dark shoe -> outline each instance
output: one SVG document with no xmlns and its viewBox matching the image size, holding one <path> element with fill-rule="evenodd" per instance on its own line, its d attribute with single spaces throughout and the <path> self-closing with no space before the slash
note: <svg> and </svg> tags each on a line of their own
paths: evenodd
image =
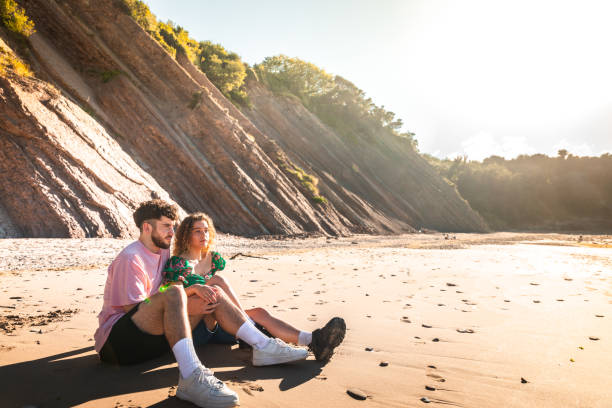
<svg viewBox="0 0 612 408">
<path fill-rule="evenodd" d="M 333 354 L 335 348 L 340 345 L 344 338 L 346 330 L 345 320 L 339 317 L 334 317 L 322 328 L 315 330 L 312 334 L 312 341 L 308 349 L 313 352 L 316 360 L 322 362 L 328 362 Z"/>
</svg>

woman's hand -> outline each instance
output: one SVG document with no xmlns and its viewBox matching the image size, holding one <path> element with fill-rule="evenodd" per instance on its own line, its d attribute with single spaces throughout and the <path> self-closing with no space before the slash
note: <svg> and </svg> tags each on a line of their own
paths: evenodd
<svg viewBox="0 0 612 408">
<path fill-rule="evenodd" d="M 211 303 L 216 304 L 217 300 L 216 290 L 209 286 L 202 285 L 198 284 L 194 284 L 184 289 L 187 296 L 195 295 L 199 297 L 207 303 Z"/>
</svg>

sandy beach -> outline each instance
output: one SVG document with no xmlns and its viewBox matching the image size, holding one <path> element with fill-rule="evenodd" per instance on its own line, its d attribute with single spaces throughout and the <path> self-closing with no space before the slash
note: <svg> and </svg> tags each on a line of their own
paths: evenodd
<svg viewBox="0 0 612 408">
<path fill-rule="evenodd" d="M 220 235 L 218 249 L 228 261 L 224 275 L 232 282 L 245 306 L 260 306 L 306 331 L 324 325 L 333 315 L 345 317 L 348 336 L 325 367 L 311 358 L 296 364 L 259 368 L 250 366 L 250 352 L 236 346 L 208 345 L 197 349 L 202 362 L 239 394 L 242 407 L 410 407 L 433 406 L 481 407 L 612 407 L 612 237 L 547 234 L 498 233 L 494 234 L 415 234 L 389 237 L 367 236 L 265 240 Z M 0 239 L 0 275 L 4 283 L 0 295 L 0 407 L 190 407 L 173 396 L 179 373 L 171 355 L 140 365 L 118 368 L 101 364 L 92 347 L 108 264 L 129 241 L 114 239 Z M 356 388 L 368 397 L 357 401 L 346 392 Z"/>
</svg>

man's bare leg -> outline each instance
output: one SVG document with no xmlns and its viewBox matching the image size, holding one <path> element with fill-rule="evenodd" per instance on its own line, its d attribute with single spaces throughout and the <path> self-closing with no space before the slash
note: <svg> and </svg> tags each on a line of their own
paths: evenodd
<svg viewBox="0 0 612 408">
<path fill-rule="evenodd" d="M 132 316 L 132 320 L 139 329 L 146 333 L 154 335 L 165 335 L 172 348 L 181 338 L 191 338 L 190 324 L 187 313 L 187 299 L 184 290 L 178 286 L 170 286 L 165 292 L 156 294 L 150 297 L 148 302 L 141 303 L 136 313 Z"/>
<path fill-rule="evenodd" d="M 140 305 L 138 310 L 132 317 L 133 322 L 140 330 L 153 335 L 165 335 L 177 360 L 181 374 L 176 396 L 200 406 L 234 407 L 239 401 L 237 394 L 229 389 L 220 381 L 214 377 L 212 372 L 204 367 L 196 355 L 191 336 L 191 323 L 196 323 L 203 318 L 200 316 L 188 317 L 188 299 L 182 286 L 172 285 L 165 292 L 156 294 Z"/>
</svg>

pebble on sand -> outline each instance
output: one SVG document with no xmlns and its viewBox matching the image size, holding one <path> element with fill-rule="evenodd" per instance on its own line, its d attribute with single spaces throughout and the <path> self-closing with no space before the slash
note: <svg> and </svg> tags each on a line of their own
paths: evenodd
<svg viewBox="0 0 612 408">
<path fill-rule="evenodd" d="M 427 385 L 426 384 L 425 389 L 431 391 L 435 391 L 436 389 L 437 388 L 433 387 Z"/>
<path fill-rule="evenodd" d="M 379 366 L 384 367 L 386 367 L 390 364 L 386 361 L 381 361 L 379 364 Z"/>
<path fill-rule="evenodd" d="M 589 336 L 589 339 L 594 341 L 598 341 L 600 339 L 597 337 L 593 336 Z"/>
<path fill-rule="evenodd" d="M 366 351 L 370 352 L 373 351 L 373 348 L 371 347 L 365 347 L 365 351 Z"/>
<path fill-rule="evenodd" d="M 525 379 L 526 378 L 521 377 L 521 383 L 522 383 L 524 384 L 530 382 Z"/>
<path fill-rule="evenodd" d="M 422 397 L 420 400 L 425 403 L 430 403 L 431 401 L 426 397 Z"/>
<path fill-rule="evenodd" d="M 365 400 L 367 399 L 367 395 L 362 391 L 358 389 L 354 388 L 351 388 L 346 391 L 348 395 L 355 399 L 360 400 Z"/>
</svg>

